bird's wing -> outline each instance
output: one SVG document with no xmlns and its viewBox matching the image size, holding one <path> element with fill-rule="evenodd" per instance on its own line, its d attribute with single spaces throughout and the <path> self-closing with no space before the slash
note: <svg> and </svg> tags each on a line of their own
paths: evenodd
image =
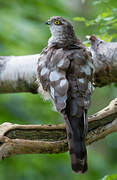
<svg viewBox="0 0 117 180">
<path fill-rule="evenodd" d="M 66 72 L 69 66 L 70 62 L 68 58 L 66 53 L 64 52 L 63 48 L 55 49 L 54 47 L 50 47 L 52 48 L 47 49 L 42 53 L 40 58 L 38 62 L 38 69 L 39 79 L 41 83 L 44 90 L 47 91 L 48 91 L 56 106 L 57 111 L 61 112 L 66 106 L 67 95 L 68 87 L 68 82 L 66 76 Z"/>
</svg>

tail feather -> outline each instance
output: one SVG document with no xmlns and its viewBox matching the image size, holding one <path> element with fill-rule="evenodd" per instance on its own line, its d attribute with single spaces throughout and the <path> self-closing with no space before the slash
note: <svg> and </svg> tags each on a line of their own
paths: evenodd
<svg viewBox="0 0 117 180">
<path fill-rule="evenodd" d="M 77 173 L 85 173 L 86 172 L 88 168 L 87 163 L 87 159 L 81 160 L 77 159 L 76 163 L 73 163 L 74 159 L 76 159 L 75 154 L 73 158 L 73 155 L 70 154 L 71 160 L 71 166 L 73 171 Z"/>
<path fill-rule="evenodd" d="M 87 152 L 85 142 L 85 137 L 87 133 L 87 128 L 88 124 L 87 117 L 87 111 L 82 109 L 80 106 L 80 112 L 79 114 L 77 110 L 77 116 L 71 116 L 71 115 L 70 111 L 65 113 L 67 115 L 63 117 L 65 118 L 67 132 L 69 148 L 71 163 L 72 169 L 77 173 L 84 173 L 86 172 L 88 168 L 87 161 Z"/>
<path fill-rule="evenodd" d="M 88 168 L 87 163 L 87 152 L 85 142 L 85 137 L 83 129 L 85 129 L 80 126 L 80 125 L 76 123 L 76 125 L 73 129 L 73 127 L 71 124 L 72 131 L 71 138 L 70 136 L 68 137 L 69 145 L 70 152 L 71 164 L 73 171 L 77 172 L 77 173 L 79 172 L 84 173 L 86 172 Z M 78 119 L 74 118 L 73 117 L 72 121 L 76 121 L 76 119 L 78 123 L 80 121 L 84 122 L 83 121 L 82 117 L 81 119 L 77 118 Z"/>
</svg>

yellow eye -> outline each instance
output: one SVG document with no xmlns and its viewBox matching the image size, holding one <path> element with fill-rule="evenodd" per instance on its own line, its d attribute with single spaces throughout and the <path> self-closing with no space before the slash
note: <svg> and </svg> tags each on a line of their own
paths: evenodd
<svg viewBox="0 0 117 180">
<path fill-rule="evenodd" d="M 58 25 L 62 23 L 58 20 L 56 20 L 55 19 L 54 24 Z"/>
</svg>

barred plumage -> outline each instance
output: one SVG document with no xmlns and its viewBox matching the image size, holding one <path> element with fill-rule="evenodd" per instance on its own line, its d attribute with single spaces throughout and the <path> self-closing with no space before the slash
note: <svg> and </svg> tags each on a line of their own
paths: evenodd
<svg viewBox="0 0 117 180">
<path fill-rule="evenodd" d="M 42 85 L 44 91 L 49 93 L 55 105 L 57 110 L 63 115 L 66 125 L 68 141 L 71 160 L 72 168 L 75 172 L 79 172 L 83 173 L 87 171 L 87 153 L 85 143 L 85 139 L 88 129 L 88 109 L 90 105 L 91 100 L 91 96 L 93 88 L 92 84 L 93 80 L 93 66 L 92 62 L 91 55 L 80 41 L 76 37 L 72 25 L 66 20 L 61 17 L 52 17 L 49 22 L 51 22 L 51 29 L 52 37 L 50 38 L 48 46 L 42 52 L 38 62 L 38 79 Z M 59 26 L 54 24 L 55 20 L 62 22 L 59 28 L 54 26 Z M 54 33 L 52 32 L 54 28 Z"/>
</svg>

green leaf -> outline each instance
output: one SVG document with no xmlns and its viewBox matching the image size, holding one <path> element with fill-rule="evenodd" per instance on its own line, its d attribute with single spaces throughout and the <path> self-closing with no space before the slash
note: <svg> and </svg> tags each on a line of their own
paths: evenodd
<svg viewBox="0 0 117 180">
<path fill-rule="evenodd" d="M 95 19 L 95 23 L 96 21 L 97 23 L 101 21 L 102 20 L 102 16 L 100 15 Z"/>
<path fill-rule="evenodd" d="M 102 180 L 117 180 L 117 174 L 112 174 L 114 175 L 109 175 L 108 177 L 108 175 L 103 178 Z"/>
<path fill-rule="evenodd" d="M 106 21 L 110 21 L 114 19 L 114 17 L 107 17 L 103 19 Z"/>
<path fill-rule="evenodd" d="M 83 17 L 74 17 L 73 19 L 74 21 L 85 22 L 87 20 Z"/>
</svg>

